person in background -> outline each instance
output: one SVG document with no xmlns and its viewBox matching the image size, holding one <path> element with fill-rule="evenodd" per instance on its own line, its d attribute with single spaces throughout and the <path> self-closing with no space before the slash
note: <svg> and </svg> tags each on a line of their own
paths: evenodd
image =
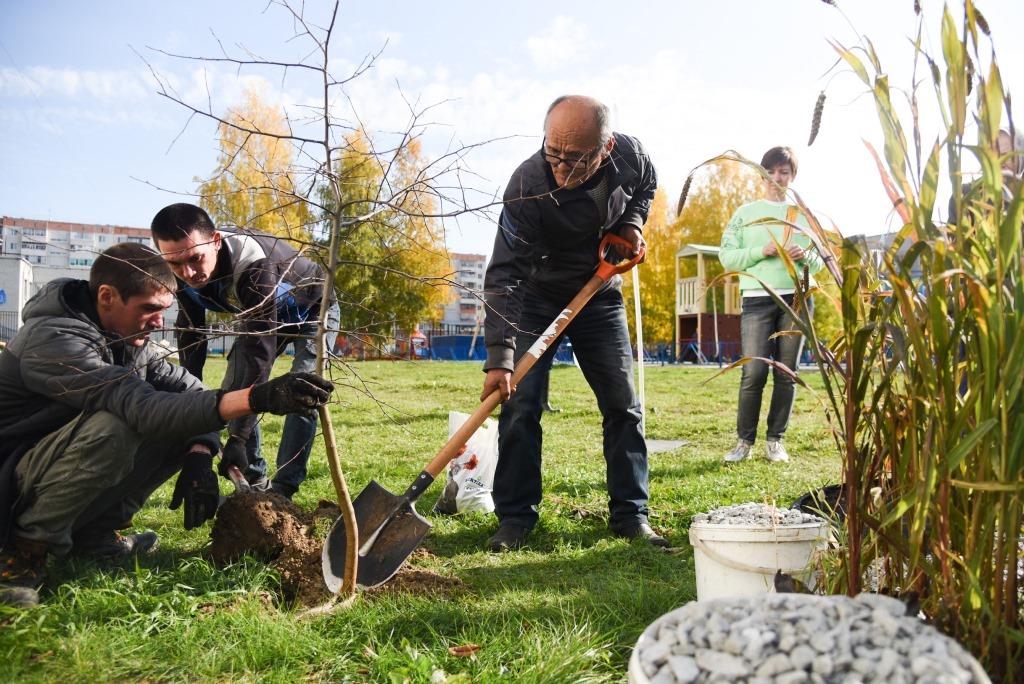
<svg viewBox="0 0 1024 684">
<path fill-rule="evenodd" d="M 730 219 L 722 236 L 719 258 L 726 270 L 742 272 L 740 286 L 742 298 L 741 327 L 741 348 L 743 357 L 757 357 L 743 366 L 737 416 L 738 443 L 723 458 L 728 463 L 739 462 L 749 457 L 756 440 L 763 392 L 768 377 L 768 364 L 758 359 L 770 358 L 795 373 L 803 341 L 799 333 L 793 334 L 794 324 L 788 312 L 771 297 L 765 287 L 769 287 L 792 307 L 796 285 L 780 255 L 782 249 L 796 265 L 798 274 L 806 269 L 812 277 L 824 264 L 797 227 L 808 228 L 808 221 L 797 206 L 787 200 L 787 189 L 796 175 L 798 162 L 790 147 L 773 147 L 764 154 L 761 164 L 765 172 L 766 198 L 741 206 Z M 786 371 L 772 367 L 773 386 L 767 421 L 766 457 L 773 462 L 788 461 L 790 457 L 783 443 L 795 396 L 795 382 Z"/>
</svg>

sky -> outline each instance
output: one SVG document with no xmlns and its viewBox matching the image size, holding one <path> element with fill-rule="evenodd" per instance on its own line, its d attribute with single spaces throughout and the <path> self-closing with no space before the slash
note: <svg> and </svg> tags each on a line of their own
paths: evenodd
<svg viewBox="0 0 1024 684">
<path fill-rule="evenodd" d="M 543 116 L 549 102 L 565 92 L 593 95 L 611 106 L 615 130 L 640 138 L 650 154 L 673 206 L 688 172 L 705 160 L 732 148 L 756 161 L 769 146 L 792 145 L 801 163 L 794 187 L 804 200 L 845 234 L 884 232 L 898 227 L 862 139 L 882 147 L 874 103 L 851 70 L 833 67 L 838 56 L 829 41 L 852 47 L 868 36 L 894 86 L 909 91 L 916 21 L 912 0 L 836 0 L 843 13 L 819 0 L 755 0 L 612 2 L 606 0 L 498 3 L 461 0 L 430 2 L 342 2 L 331 47 L 331 71 L 337 78 L 349 77 L 366 56 L 380 52 L 372 67 L 345 85 L 331 106 L 339 121 L 359 121 L 383 140 L 408 126 L 411 111 L 426 109 L 417 128 L 426 158 L 435 159 L 470 145 L 459 163 L 468 205 L 481 206 L 500 194 L 513 169 L 540 146 Z M 251 88 L 299 121 L 320 95 L 318 82 L 301 72 L 234 67 L 168 57 L 157 50 L 193 56 L 256 55 L 287 62 L 310 58 L 311 44 L 297 37 L 287 11 L 264 0 L 39 2 L 0 1 L 0 216 L 146 227 L 161 206 L 192 199 L 198 180 L 215 170 L 218 150 L 214 123 L 159 95 L 154 72 L 187 101 L 221 114 Z M 1024 23 L 1024 2 L 996 0 L 979 4 L 989 22 L 1009 92 L 1024 92 L 1024 45 L 1015 39 Z M 444 221 L 449 250 L 489 254 L 494 236 L 494 209 Z M 923 0 L 924 48 L 938 57 L 941 3 Z M 919 89 L 925 145 L 936 136 L 933 90 L 927 82 Z M 806 147 L 814 100 L 823 88 L 828 96 L 818 140 Z M 319 25 L 328 19 L 331 2 L 306 0 L 306 16 Z"/>
</svg>

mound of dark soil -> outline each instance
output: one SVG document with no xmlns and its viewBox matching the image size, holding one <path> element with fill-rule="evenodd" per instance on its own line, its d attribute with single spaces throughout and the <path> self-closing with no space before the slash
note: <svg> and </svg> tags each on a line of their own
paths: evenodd
<svg viewBox="0 0 1024 684">
<path fill-rule="evenodd" d="M 211 534 L 212 542 L 211 554 L 215 562 L 225 564 L 238 559 L 247 553 L 268 561 L 277 558 L 285 548 L 308 536 L 308 516 L 294 504 L 283 497 L 270 493 L 253 492 L 236 494 L 228 497 L 218 510 Z"/>
<path fill-rule="evenodd" d="M 322 500 L 312 514 L 307 513 L 288 500 L 275 494 L 255 492 L 230 496 L 219 509 L 211 534 L 211 555 L 216 563 L 230 563 L 248 553 L 271 563 L 281 576 L 283 594 L 287 601 L 308 606 L 322 604 L 330 598 L 322 573 L 321 555 L 323 543 L 322 537 L 341 513 L 334 502 Z M 393 592 L 424 594 L 450 594 L 462 587 L 461 580 L 405 565 L 388 583 L 367 592 L 369 596 Z M 428 555 L 425 550 L 419 549 L 412 554 L 412 559 Z"/>
</svg>

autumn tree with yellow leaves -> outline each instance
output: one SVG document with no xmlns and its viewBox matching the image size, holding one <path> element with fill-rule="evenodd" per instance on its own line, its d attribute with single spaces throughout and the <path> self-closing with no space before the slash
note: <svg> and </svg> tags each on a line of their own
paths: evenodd
<svg viewBox="0 0 1024 684">
<path fill-rule="evenodd" d="M 413 139 L 403 146 L 394 160 L 385 166 L 372 151 L 367 135 L 361 130 L 348 135 L 335 169 L 341 191 L 340 202 L 330 197 L 330 187 L 323 187 L 323 202 L 329 213 L 340 207 L 341 216 L 345 218 L 339 243 L 339 267 L 334 277 L 342 312 L 342 328 L 370 339 L 372 345 L 388 341 L 394 327 L 410 332 L 419 321 L 439 318 L 448 290 L 442 278 L 451 271 L 440 224 L 433 216 L 436 212 L 436 199 L 416 182 L 425 166 L 419 141 Z M 394 205 L 382 211 L 372 210 L 381 186 L 386 183 L 409 190 L 399 197 Z"/>
<path fill-rule="evenodd" d="M 678 238 L 676 224 L 670 218 L 667 195 L 663 189 L 657 189 L 643 232 L 647 247 L 646 261 L 640 268 L 640 295 L 645 346 L 672 341 L 674 329 L 674 255 L 678 248 Z M 633 276 L 627 273 L 623 278 L 623 293 L 630 328 L 635 331 L 635 318 L 633 302 Z"/>
<path fill-rule="evenodd" d="M 294 147 L 286 138 L 289 128 L 283 110 L 264 103 L 257 92 L 246 90 L 243 103 L 228 109 L 218 123 L 217 132 L 220 149 L 217 166 L 210 178 L 201 182 L 198 189 L 199 203 L 210 215 L 216 225 L 233 226 L 260 231 L 292 239 L 297 246 L 309 237 L 314 217 L 307 203 L 301 199 L 296 190 Z"/>
<path fill-rule="evenodd" d="M 643 335 L 645 347 L 672 342 L 674 332 L 675 286 L 675 255 L 682 245 L 692 243 L 718 246 L 726 223 L 737 207 L 756 198 L 759 191 L 756 174 L 740 164 L 726 161 L 707 166 L 693 183 L 683 213 L 671 219 L 667 195 L 661 188 L 657 192 L 643 230 L 648 249 L 646 261 L 640 268 Z M 630 326 L 634 326 L 632 277 L 626 276 L 623 289 Z M 709 281 L 723 271 L 720 264 L 714 259 L 705 261 Z M 722 294 L 719 288 L 719 311 L 722 305 Z M 696 273 L 680 272 L 682 278 Z M 695 269 L 695 264 L 683 264 Z"/>
</svg>

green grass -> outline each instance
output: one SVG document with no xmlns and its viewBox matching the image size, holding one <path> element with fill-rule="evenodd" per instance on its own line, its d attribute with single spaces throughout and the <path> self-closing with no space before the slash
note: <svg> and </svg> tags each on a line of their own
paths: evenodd
<svg viewBox="0 0 1024 684">
<path fill-rule="evenodd" d="M 651 456 L 651 522 L 680 549 L 671 555 L 638 542 L 631 544 L 608 535 L 600 420 L 592 394 L 576 367 L 555 367 L 550 400 L 563 412 L 545 415 L 545 498 L 529 550 L 497 556 L 481 550 L 496 525 L 492 516 L 431 517 L 434 527 L 423 546 L 431 553 L 416 559 L 417 566 L 461 580 L 448 595 L 387 594 L 360 597 L 352 608 L 325 617 L 298 619 L 299 610 L 280 602 L 275 573 L 254 559 L 218 569 L 202 557 L 210 527 L 184 532 L 179 513 L 167 510 L 171 485 L 161 488 L 135 520 L 161 533 L 162 551 L 132 566 L 110 569 L 83 562 L 52 563 L 42 607 L 25 613 L 0 608 L 0 681 L 430 681 L 436 669 L 445 671 L 450 681 L 599 682 L 623 680 L 632 643 L 654 618 L 695 598 L 692 556 L 686 537 L 690 516 L 706 508 L 752 500 L 788 503 L 810 488 L 839 479 L 839 466 L 820 406 L 807 390 L 800 390 L 786 442 L 794 458 L 789 464 L 769 464 L 763 457 L 726 468 L 720 456 L 733 445 L 738 371 L 703 384 L 714 372 L 701 368 L 647 367 L 648 436 L 691 441 L 690 447 Z M 403 490 L 447 438 L 447 411 L 473 409 L 483 377 L 478 363 L 376 362 L 352 365 L 333 411 L 346 477 L 354 494 L 372 478 L 396 493 Z M 311 458 L 310 478 L 295 500 L 306 509 L 334 496 L 321 443 Z M 263 422 L 266 455 L 272 455 L 280 436 L 281 419 L 270 417 Z M 468 643 L 482 646 L 473 659 L 450 657 L 448 647 Z M 436 483 L 417 507 L 427 513 L 442 488 Z M 207 380 L 219 381 L 224 362 L 212 362 Z M 369 388 L 373 400 L 353 388 Z M 813 372 L 805 375 L 817 387 Z"/>
</svg>

